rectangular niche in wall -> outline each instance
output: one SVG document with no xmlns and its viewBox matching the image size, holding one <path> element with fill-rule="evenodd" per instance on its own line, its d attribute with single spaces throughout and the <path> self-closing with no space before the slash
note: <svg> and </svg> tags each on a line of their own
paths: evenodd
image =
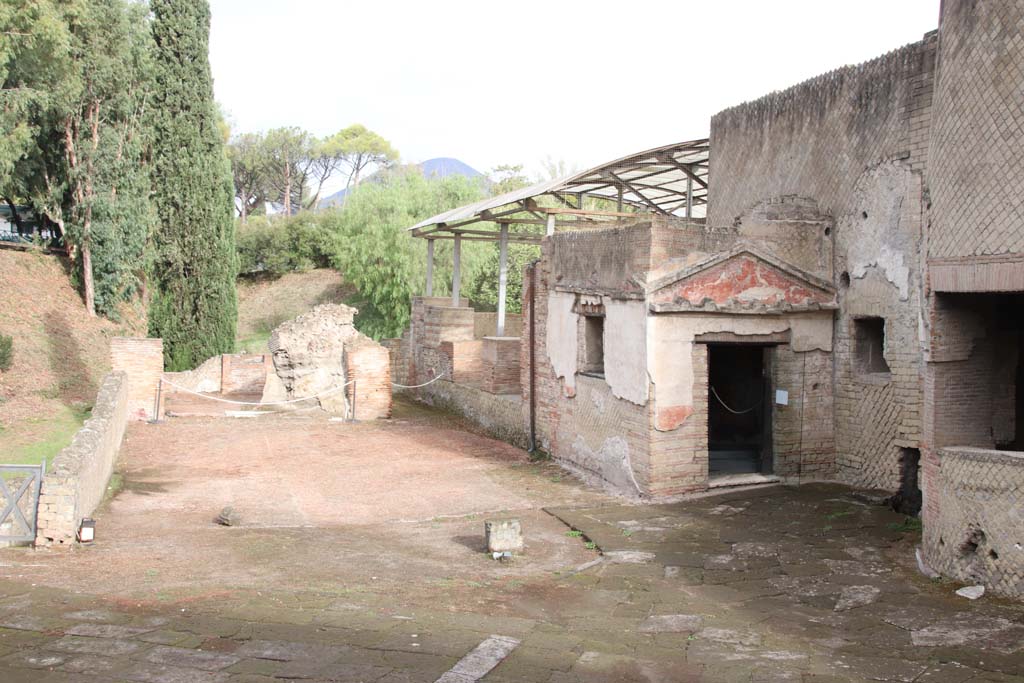
<svg viewBox="0 0 1024 683">
<path fill-rule="evenodd" d="M 890 369 L 884 357 L 885 339 L 885 319 L 878 317 L 854 318 L 854 352 L 856 367 L 860 372 L 871 374 L 889 373 Z"/>
<path fill-rule="evenodd" d="M 584 323 L 584 343 L 583 364 L 581 371 L 586 374 L 604 377 L 604 351 L 603 346 L 604 324 L 605 316 L 590 315 L 583 317 Z"/>
</svg>

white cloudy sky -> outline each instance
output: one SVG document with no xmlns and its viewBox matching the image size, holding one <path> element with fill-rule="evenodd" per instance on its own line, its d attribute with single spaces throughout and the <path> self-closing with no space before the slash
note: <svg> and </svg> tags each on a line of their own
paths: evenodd
<svg viewBox="0 0 1024 683">
<path fill-rule="evenodd" d="M 522 163 L 535 175 L 546 157 L 584 168 L 637 150 L 707 135 L 710 116 L 720 110 L 845 64 L 861 62 L 918 39 L 937 25 L 939 0 L 716 0 L 610 1 L 518 0 L 514 3 L 476 0 L 397 2 L 390 0 L 212 0 L 211 59 L 217 97 L 240 132 L 294 124 L 322 136 L 359 121 L 391 140 L 408 163 L 439 156 L 453 156 L 484 172 L 501 163 Z"/>
</svg>

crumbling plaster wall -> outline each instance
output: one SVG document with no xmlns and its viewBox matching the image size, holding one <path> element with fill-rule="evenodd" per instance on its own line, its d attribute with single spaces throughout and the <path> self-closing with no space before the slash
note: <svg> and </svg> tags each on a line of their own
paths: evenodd
<svg viewBox="0 0 1024 683">
<path fill-rule="evenodd" d="M 542 259 L 525 273 L 523 297 L 523 330 L 520 362 L 523 403 L 530 401 L 530 305 L 536 303 L 533 311 L 536 367 L 537 440 L 539 447 L 547 451 L 564 466 L 588 479 L 622 492 L 653 490 L 649 456 L 650 442 L 649 409 L 645 398 L 636 402 L 618 397 L 606 379 L 579 374 L 579 340 L 583 319 L 573 308 L 579 294 L 569 291 L 554 291 L 554 270 L 562 273 L 561 283 L 568 283 L 566 266 L 556 262 L 553 256 L 559 242 L 573 242 L 574 262 L 582 264 L 589 259 L 584 250 L 631 249 L 630 241 L 616 238 L 588 241 L 572 233 L 560 233 L 542 244 Z M 621 300 L 588 294 L 587 301 L 605 303 L 605 311 L 617 324 L 622 336 L 608 335 L 610 322 L 606 321 L 606 374 L 611 364 L 625 360 L 609 354 L 630 353 L 645 347 L 644 326 L 632 324 L 643 317 L 643 303 L 638 300 Z M 620 394 L 636 399 L 646 395 L 646 372 L 635 372 L 639 365 L 633 361 L 633 371 L 616 369 L 611 372 Z M 617 281 L 607 279 L 606 284 L 611 288 Z M 571 253 L 563 246 L 559 253 Z"/>
<path fill-rule="evenodd" d="M 919 448 L 922 423 L 923 318 L 921 265 L 922 215 L 922 178 L 902 162 L 889 162 L 867 169 L 853 186 L 854 210 L 842 216 L 837 223 L 836 269 L 839 273 L 839 314 L 836 320 L 836 422 L 837 462 L 840 478 L 853 484 L 893 490 L 899 486 L 901 448 Z M 884 357 L 890 372 L 870 373 L 857 363 L 856 320 L 867 316 L 884 319 Z"/>
<path fill-rule="evenodd" d="M 815 452 L 807 461 L 814 464 L 818 477 L 827 476 L 831 461 L 832 402 L 831 393 L 832 310 L 784 315 L 655 314 L 649 318 L 648 352 L 653 401 L 652 406 L 653 429 L 666 435 L 654 435 L 650 458 L 657 464 L 668 467 L 666 479 L 659 483 L 665 492 L 681 492 L 704 486 L 708 472 L 707 430 L 708 412 L 708 382 L 707 346 L 697 338 L 714 333 L 730 333 L 738 342 L 746 338 L 753 343 L 787 333 L 790 342 L 775 348 L 776 357 L 785 356 L 786 363 L 773 363 L 773 387 L 789 391 L 789 405 L 774 407 L 775 472 L 786 477 L 800 476 L 799 456 L 802 440 Z"/>
<path fill-rule="evenodd" d="M 900 449 L 919 447 L 922 398 L 920 378 L 923 330 L 921 291 L 922 176 L 927 161 L 936 39 L 931 33 L 922 40 L 868 62 L 827 73 L 789 89 L 719 113 L 712 119 L 709 212 L 710 225 L 740 225 L 758 218 L 760 207 L 771 207 L 774 198 L 813 199 L 821 214 L 832 217 L 833 262 L 830 275 L 839 292 L 840 311 L 835 319 L 834 392 L 835 457 L 840 477 L 854 484 L 894 489 L 898 483 Z M 873 315 L 885 319 L 888 376 L 862 376 L 855 364 L 854 318 Z M 777 242 L 778 257 L 798 264 L 813 256 Z"/>
</svg>

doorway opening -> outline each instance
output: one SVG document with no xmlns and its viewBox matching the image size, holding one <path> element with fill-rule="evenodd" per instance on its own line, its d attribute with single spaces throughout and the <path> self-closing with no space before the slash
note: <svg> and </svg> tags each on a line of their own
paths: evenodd
<svg viewBox="0 0 1024 683">
<path fill-rule="evenodd" d="M 768 346 L 736 343 L 735 345 L 709 345 L 708 436 L 709 462 L 709 476 L 753 473 L 770 474 L 772 470 L 771 445 L 770 403 L 767 399 L 770 387 Z"/>
</svg>

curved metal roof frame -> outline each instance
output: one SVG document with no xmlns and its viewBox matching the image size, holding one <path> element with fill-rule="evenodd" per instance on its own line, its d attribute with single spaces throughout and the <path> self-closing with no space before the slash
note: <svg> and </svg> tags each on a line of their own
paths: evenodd
<svg viewBox="0 0 1024 683">
<path fill-rule="evenodd" d="M 627 156 L 570 176 L 543 182 L 438 214 L 409 228 L 415 237 L 450 238 L 461 234 L 470 239 L 498 239 L 499 233 L 493 230 L 466 229 L 476 223 L 500 223 L 527 227 L 509 234 L 510 241 L 537 241 L 541 234 L 529 227 L 546 225 L 548 215 L 557 214 L 562 221 L 559 225 L 566 226 L 602 218 L 631 217 L 644 212 L 695 217 L 703 215 L 707 200 L 709 144 L 707 138 L 663 146 Z M 586 196 L 616 202 L 616 211 L 589 211 L 584 209 L 583 200 Z M 557 206 L 539 206 L 536 201 L 540 197 L 553 197 Z M 634 211 L 624 212 L 627 207 Z"/>
</svg>

